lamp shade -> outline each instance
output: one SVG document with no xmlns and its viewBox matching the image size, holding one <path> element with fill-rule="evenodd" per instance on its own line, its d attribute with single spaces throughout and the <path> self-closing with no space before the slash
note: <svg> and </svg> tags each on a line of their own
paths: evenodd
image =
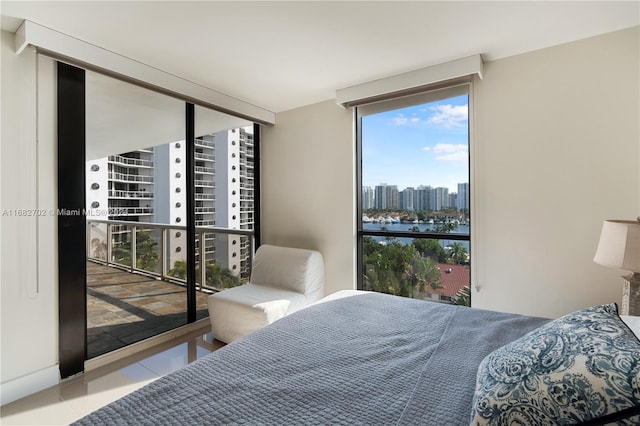
<svg viewBox="0 0 640 426">
<path fill-rule="evenodd" d="M 640 221 L 610 220 L 606 220 L 603 225 L 599 242 L 596 253 L 594 258 L 594 262 L 613 268 L 634 272 L 640 272 Z"/>
</svg>

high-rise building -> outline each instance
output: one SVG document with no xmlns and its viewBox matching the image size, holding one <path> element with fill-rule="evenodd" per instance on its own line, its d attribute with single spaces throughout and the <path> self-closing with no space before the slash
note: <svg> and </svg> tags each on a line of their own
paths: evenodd
<svg viewBox="0 0 640 426">
<path fill-rule="evenodd" d="M 215 172 L 215 226 L 230 229 L 253 229 L 254 223 L 254 194 L 255 188 L 254 159 L 254 141 L 252 128 L 240 128 L 216 133 L 213 139 L 216 153 Z M 220 263 L 236 274 L 240 273 L 244 276 L 250 274 L 249 253 L 250 247 L 246 238 L 232 235 L 217 234 L 215 244 L 216 257 Z"/>
<path fill-rule="evenodd" d="M 448 204 L 447 202 L 448 207 L 457 208 L 457 193 L 453 192 L 455 193 L 449 193 L 448 200 Z"/>
<path fill-rule="evenodd" d="M 375 196 L 374 203 L 376 209 L 398 209 L 398 189 L 396 185 L 387 185 L 386 183 L 382 183 L 375 187 Z"/>
<path fill-rule="evenodd" d="M 470 206 L 469 183 L 458 183 L 458 188 L 457 204 L 456 206 L 459 211 L 465 210 L 469 211 Z"/>
<path fill-rule="evenodd" d="M 374 208 L 374 192 L 372 188 L 368 186 L 363 186 L 362 193 L 362 206 L 363 210 L 366 210 Z"/>
<path fill-rule="evenodd" d="M 144 149 L 94 160 L 87 162 L 87 193 L 86 200 L 87 216 L 96 219 L 105 219 L 144 222 L 153 221 L 154 209 L 154 149 Z"/>
<path fill-rule="evenodd" d="M 408 187 L 399 193 L 399 207 L 401 210 L 414 211 L 414 203 L 416 194 L 414 187 Z"/>
<path fill-rule="evenodd" d="M 421 185 L 417 187 L 415 194 L 415 207 L 417 211 L 430 211 L 434 210 L 433 197 L 433 187 Z"/>
<path fill-rule="evenodd" d="M 146 149 L 112 156 L 87 162 L 87 219 L 110 220 L 156 223 L 178 226 L 186 226 L 186 151 L 184 141 L 178 141 Z M 230 229 L 254 229 L 254 143 L 252 127 L 224 131 L 197 137 L 195 141 L 194 187 L 195 221 L 196 228 L 212 226 Z M 248 238 L 205 231 L 203 241 L 197 240 L 196 261 L 202 256 L 208 262 L 216 260 L 222 268 L 228 269 L 243 281 L 249 278 L 250 270 L 250 246 Z M 167 240 L 166 261 L 170 269 L 177 261 L 185 259 L 186 233 L 179 229 L 169 229 Z M 112 232 L 130 233 L 126 225 L 112 225 Z M 106 225 L 102 233 L 106 239 Z"/>
<path fill-rule="evenodd" d="M 438 187 L 433 190 L 434 201 L 433 206 L 435 211 L 439 211 L 445 208 L 449 207 L 449 203 L 448 188 L 442 187 Z"/>
</svg>

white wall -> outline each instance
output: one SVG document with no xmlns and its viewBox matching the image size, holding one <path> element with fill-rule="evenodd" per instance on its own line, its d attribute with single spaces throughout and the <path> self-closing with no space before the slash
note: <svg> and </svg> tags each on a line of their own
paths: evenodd
<svg viewBox="0 0 640 426">
<path fill-rule="evenodd" d="M 476 269 L 475 281 L 481 290 L 472 292 L 472 305 L 482 308 L 554 317 L 585 306 L 613 301 L 621 303 L 622 273 L 594 263 L 593 259 L 603 219 L 633 219 L 640 215 L 640 106 L 639 30 L 631 29 L 487 63 L 484 69 L 484 80 L 475 83 L 475 103 L 476 215 L 473 219 L 477 240 L 477 252 L 473 253 Z"/>
<path fill-rule="evenodd" d="M 1 338 L 1 403 L 5 403 L 57 383 L 59 375 L 57 364 L 57 258 L 55 214 L 51 211 L 56 206 L 55 147 L 53 136 L 55 115 L 54 80 L 55 74 L 52 61 L 41 57 L 38 64 L 40 78 L 38 82 L 39 92 L 36 98 L 36 54 L 30 50 L 17 57 L 13 52 L 13 35 L 3 31 L 1 37 L 1 115 L 2 121 L 0 159 L 1 259 L 2 259 L 0 304 L 1 314 L 0 334 Z M 36 99 L 38 103 L 39 141 L 36 145 Z"/>
<path fill-rule="evenodd" d="M 603 219 L 611 218 L 632 219 L 640 215 L 639 34 L 636 28 L 486 63 L 484 80 L 477 81 L 474 89 L 475 211 L 472 221 L 475 240 L 473 280 L 481 291 L 471 291 L 474 307 L 542 316 L 555 317 L 589 305 L 621 300 L 621 272 L 592 263 Z M 262 152 L 262 220 L 264 242 L 321 249 L 327 260 L 327 293 L 355 286 L 355 243 L 353 178 L 355 169 L 351 114 L 329 101 L 277 114 L 277 126 L 263 131 Z"/>
<path fill-rule="evenodd" d="M 334 101 L 327 101 L 277 114 L 275 127 L 263 129 L 261 137 L 261 176 L 262 242 L 266 243 L 319 250 L 323 254 L 325 265 L 325 289 L 326 295 L 341 289 L 355 288 L 355 195 L 354 148 L 352 112 L 336 105 Z"/>
</svg>

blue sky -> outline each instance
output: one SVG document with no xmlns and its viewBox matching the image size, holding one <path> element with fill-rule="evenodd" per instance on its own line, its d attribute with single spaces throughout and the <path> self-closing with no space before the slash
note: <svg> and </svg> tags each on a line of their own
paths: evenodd
<svg viewBox="0 0 640 426">
<path fill-rule="evenodd" d="M 398 186 L 398 190 L 421 185 L 430 185 L 434 187 L 448 187 L 450 192 L 457 192 L 457 184 L 468 182 L 468 96 L 464 95 L 439 101 L 367 116 L 363 118 L 362 135 L 363 185 L 373 187 L 382 183 Z"/>
</svg>

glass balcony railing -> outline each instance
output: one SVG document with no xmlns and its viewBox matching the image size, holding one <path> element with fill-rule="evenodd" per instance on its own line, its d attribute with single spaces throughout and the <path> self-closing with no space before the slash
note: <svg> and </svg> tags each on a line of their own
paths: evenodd
<svg viewBox="0 0 640 426">
<path fill-rule="evenodd" d="M 195 152 L 193 156 L 197 159 L 204 160 L 213 161 L 215 160 L 215 156 L 213 155 Z"/>
<path fill-rule="evenodd" d="M 213 174 L 214 173 L 214 169 L 210 167 L 207 167 L 195 166 L 194 169 L 196 172 L 201 173 Z"/>
<path fill-rule="evenodd" d="M 154 197 L 153 192 L 139 191 L 135 191 L 113 190 L 109 190 L 108 195 L 112 198 L 121 198 L 144 199 L 153 199 Z"/>
<path fill-rule="evenodd" d="M 150 160 L 139 159 L 121 156 L 119 155 L 108 156 L 108 162 L 129 166 L 148 167 L 153 167 L 154 163 Z"/>
<path fill-rule="evenodd" d="M 195 139 L 195 145 L 197 145 L 209 147 L 214 148 L 215 146 L 215 145 L 214 141 L 212 141 L 201 139 Z"/>
<path fill-rule="evenodd" d="M 138 175 L 130 174 L 115 172 L 109 172 L 109 176 L 108 176 L 110 180 L 118 181 L 135 182 L 140 182 L 153 183 L 154 181 L 153 176 Z"/>
<path fill-rule="evenodd" d="M 109 266 L 114 266 L 137 273 L 141 273 L 179 284 L 186 284 L 186 244 L 186 227 L 174 225 L 137 222 L 100 220 L 87 220 L 87 259 Z M 213 221 L 201 221 L 196 228 L 196 284 L 199 289 L 218 290 L 246 283 L 250 279 L 249 274 L 254 244 L 252 230 L 232 230 L 224 228 L 212 228 Z M 205 241 L 203 250 L 200 241 Z"/>
</svg>

